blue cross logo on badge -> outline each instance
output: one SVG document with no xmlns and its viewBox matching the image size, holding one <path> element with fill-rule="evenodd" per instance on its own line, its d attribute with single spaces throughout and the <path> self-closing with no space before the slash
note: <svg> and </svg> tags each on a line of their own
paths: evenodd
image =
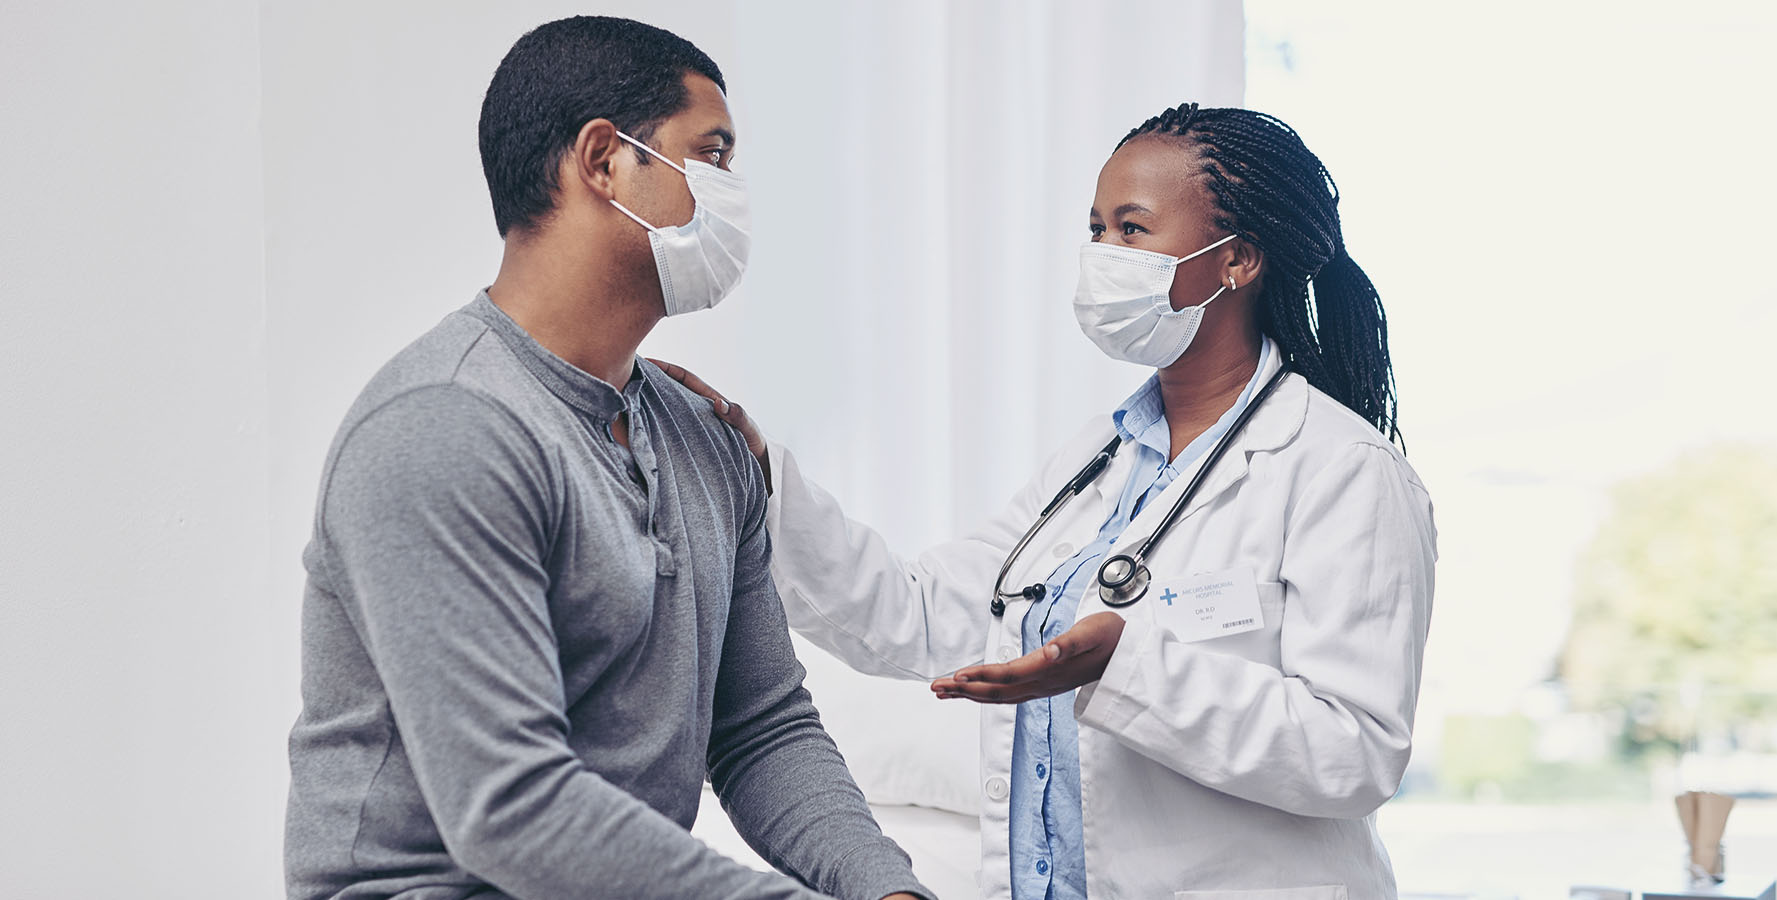
<svg viewBox="0 0 1777 900">
<path fill-rule="evenodd" d="M 1172 601 L 1179 596 L 1168 587 L 1161 596 L 1161 599 L 1165 601 L 1168 606 L 1173 605 Z"/>
</svg>

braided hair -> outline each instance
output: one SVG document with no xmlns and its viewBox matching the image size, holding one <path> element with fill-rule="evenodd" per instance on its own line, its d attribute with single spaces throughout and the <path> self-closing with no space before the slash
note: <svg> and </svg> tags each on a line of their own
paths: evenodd
<svg viewBox="0 0 1777 900">
<path fill-rule="evenodd" d="M 1345 249 L 1338 212 L 1338 189 L 1324 166 L 1289 126 L 1272 116 L 1240 108 L 1201 108 L 1193 102 L 1167 110 L 1130 131 L 1116 147 L 1145 134 L 1178 137 L 1201 155 L 1202 173 L 1217 204 L 1216 225 L 1261 249 L 1266 261 L 1257 308 L 1259 328 L 1278 343 L 1286 362 L 1315 386 L 1368 421 L 1392 441 L 1404 447 L 1397 421 L 1397 397 L 1387 341 L 1386 317 L 1375 287 Z"/>
</svg>

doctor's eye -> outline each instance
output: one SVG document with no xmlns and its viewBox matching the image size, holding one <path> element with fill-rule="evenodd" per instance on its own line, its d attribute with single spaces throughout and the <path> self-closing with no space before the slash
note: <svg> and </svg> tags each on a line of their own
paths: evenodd
<svg viewBox="0 0 1777 900">
<path fill-rule="evenodd" d="M 1096 240 L 1103 236 L 1105 229 L 1105 225 L 1093 223 L 1089 225 L 1089 231 L 1092 239 Z"/>
<path fill-rule="evenodd" d="M 1124 236 L 1130 236 L 1137 233 L 1144 233 L 1148 230 L 1141 226 L 1130 222 L 1125 222 L 1122 226 L 1122 232 Z"/>
</svg>

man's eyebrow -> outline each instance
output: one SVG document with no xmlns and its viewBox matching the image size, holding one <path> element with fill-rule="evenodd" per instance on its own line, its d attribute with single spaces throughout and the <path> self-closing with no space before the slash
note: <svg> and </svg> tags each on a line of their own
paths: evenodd
<svg viewBox="0 0 1777 900">
<path fill-rule="evenodd" d="M 735 143 L 735 137 L 733 133 L 725 128 L 717 127 L 706 132 L 699 137 L 709 138 L 710 137 L 718 138 L 723 142 L 725 146 L 733 146 Z"/>
<path fill-rule="evenodd" d="M 1143 205 L 1135 203 L 1126 203 L 1118 207 L 1114 210 L 1113 214 L 1120 217 L 1133 213 L 1141 213 L 1152 214 L 1152 211 Z"/>
</svg>

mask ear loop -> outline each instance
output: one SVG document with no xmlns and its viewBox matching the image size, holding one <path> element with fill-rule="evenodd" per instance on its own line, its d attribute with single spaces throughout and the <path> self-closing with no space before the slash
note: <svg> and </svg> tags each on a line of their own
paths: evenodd
<svg viewBox="0 0 1777 900">
<path fill-rule="evenodd" d="M 1202 255 L 1235 239 L 1238 235 L 1230 234 L 1225 237 L 1191 254 L 1180 258 L 1173 263 L 1174 268 L 1183 263 Z M 1228 285 L 1218 285 L 1218 289 L 1212 296 L 1194 308 L 1203 309 L 1225 292 L 1234 289 L 1234 279 L 1230 275 Z"/>
<path fill-rule="evenodd" d="M 653 156 L 679 173 L 689 179 L 688 171 L 681 166 L 674 163 L 653 148 L 621 131 L 616 131 L 618 137 Z M 621 212 L 645 229 L 651 232 L 656 232 L 661 230 L 649 224 L 613 198 L 610 203 Z"/>
<path fill-rule="evenodd" d="M 659 152 L 648 145 L 620 131 L 616 131 L 619 137 L 658 159 L 682 175 L 688 176 L 687 170 L 680 165 L 672 162 Z"/>
<path fill-rule="evenodd" d="M 622 213 L 642 227 L 651 233 L 659 230 L 650 225 L 630 210 L 612 198 L 609 202 Z"/>
</svg>

